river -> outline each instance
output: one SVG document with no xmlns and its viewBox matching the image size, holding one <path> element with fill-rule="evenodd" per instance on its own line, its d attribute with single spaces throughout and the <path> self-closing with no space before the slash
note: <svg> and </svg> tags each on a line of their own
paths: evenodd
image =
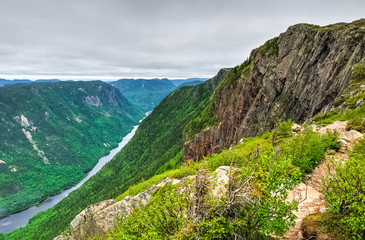
<svg viewBox="0 0 365 240">
<path fill-rule="evenodd" d="M 38 213 L 45 210 L 49 209 L 55 205 L 63 199 L 68 196 L 68 194 L 77 189 L 85 183 L 90 177 L 94 175 L 108 162 L 128 143 L 135 133 L 139 125 L 134 126 L 133 130 L 122 139 L 117 148 L 111 150 L 109 155 L 100 158 L 97 164 L 87 175 L 84 179 L 75 186 L 62 192 L 47 199 L 42 205 L 38 206 L 34 206 L 25 210 L 6 217 L 0 220 L 0 233 L 7 233 L 19 228 L 23 227 L 27 225 L 30 218 L 31 218 Z"/>
</svg>

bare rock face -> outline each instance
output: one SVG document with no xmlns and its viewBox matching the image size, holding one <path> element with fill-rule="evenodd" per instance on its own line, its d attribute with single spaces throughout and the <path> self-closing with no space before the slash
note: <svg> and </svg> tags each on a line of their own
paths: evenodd
<svg viewBox="0 0 365 240">
<path fill-rule="evenodd" d="M 203 131 L 195 136 L 193 140 L 184 144 L 184 160 L 194 159 L 199 160 L 204 156 L 217 152 L 244 137 L 251 137 L 256 135 L 260 132 L 271 130 L 277 121 L 291 119 L 298 123 L 309 119 L 319 112 L 324 113 L 331 109 L 336 98 L 340 96 L 349 85 L 352 69 L 355 64 L 365 60 L 365 19 L 348 24 L 321 27 L 305 24 L 300 24 L 289 27 L 287 31 L 263 46 L 252 51 L 249 60 L 250 64 L 248 73 L 243 73 L 236 79 L 217 90 L 214 95 L 213 108 L 219 124 Z"/>
<path fill-rule="evenodd" d="M 102 104 L 100 98 L 97 96 L 86 96 L 84 100 L 87 105 L 94 106 L 101 106 Z"/>
<path fill-rule="evenodd" d="M 216 187 L 215 185 L 212 189 L 212 194 L 217 197 L 222 196 L 227 193 L 228 189 L 229 177 L 231 169 L 235 172 L 236 168 L 232 168 L 228 166 L 220 166 L 215 170 L 216 174 L 216 176 L 213 180 L 212 182 L 216 182 Z"/>
</svg>

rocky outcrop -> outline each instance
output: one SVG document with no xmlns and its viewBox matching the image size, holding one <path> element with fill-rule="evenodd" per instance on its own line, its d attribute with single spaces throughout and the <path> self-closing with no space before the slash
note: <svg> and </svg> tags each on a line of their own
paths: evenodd
<svg viewBox="0 0 365 240">
<path fill-rule="evenodd" d="M 277 38 L 269 41 L 258 49 L 254 49 L 250 54 L 248 67 L 238 75 L 237 79 L 225 79 L 221 87 L 216 90 L 213 101 L 213 108 L 219 124 L 209 128 L 196 135 L 193 140 L 186 143 L 184 147 L 184 159 L 200 159 L 204 156 L 217 152 L 244 137 L 250 137 L 273 128 L 277 121 L 291 119 L 298 123 L 309 119 L 319 112 L 326 112 L 331 109 L 336 98 L 340 96 L 349 85 L 353 65 L 365 60 L 365 18 L 354 23 L 333 25 L 322 27 L 305 24 L 299 24 L 291 27 Z"/>
<path fill-rule="evenodd" d="M 144 205 L 148 203 L 152 197 L 155 190 L 159 187 L 163 186 L 170 181 L 173 185 L 180 182 L 183 180 L 173 179 L 166 177 L 158 184 L 154 185 L 145 191 L 134 196 L 127 196 L 122 201 L 116 202 L 112 199 L 103 201 L 89 206 L 85 209 L 73 219 L 70 225 L 70 233 L 67 235 L 62 235 L 58 236 L 53 240 L 83 240 L 97 235 L 104 234 L 114 227 L 114 222 L 121 216 L 128 217 L 134 209 L 140 204 Z"/>
<path fill-rule="evenodd" d="M 148 189 L 134 196 L 127 196 L 122 201 L 116 202 L 112 199 L 103 201 L 89 206 L 85 209 L 73 219 L 70 225 L 70 233 L 67 235 L 62 235 L 58 236 L 53 240 L 83 240 L 107 233 L 109 230 L 113 229 L 115 223 L 119 217 L 128 217 L 139 204 L 146 205 L 152 198 L 155 191 L 169 182 L 175 184 L 184 182 L 184 179 L 171 179 L 166 177 L 159 183 L 154 185 Z M 220 197 L 227 193 L 227 185 L 229 181 L 230 166 L 222 166 L 216 169 L 215 174 L 203 177 L 204 181 L 204 187 L 208 186 L 214 196 Z M 197 177 L 193 175 L 186 178 L 191 179 L 201 179 L 203 176 Z M 198 185 L 194 180 L 195 188 Z"/>
<path fill-rule="evenodd" d="M 84 100 L 87 105 L 94 106 L 101 106 L 102 104 L 99 97 L 97 96 L 86 96 Z"/>
</svg>

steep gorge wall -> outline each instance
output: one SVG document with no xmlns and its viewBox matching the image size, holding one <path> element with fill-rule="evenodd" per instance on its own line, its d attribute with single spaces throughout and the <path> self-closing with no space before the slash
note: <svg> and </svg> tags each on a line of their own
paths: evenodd
<svg viewBox="0 0 365 240">
<path fill-rule="evenodd" d="M 309 119 L 319 112 L 326 112 L 331 109 L 336 98 L 340 96 L 349 85 L 353 66 L 360 62 L 365 60 L 365 18 L 348 24 L 342 23 L 322 27 L 305 24 L 300 24 L 289 27 L 287 31 L 283 33 L 277 38 L 270 40 L 262 46 L 252 51 L 248 60 L 250 64 L 243 70 L 236 67 L 236 71 L 241 71 L 236 79 L 225 79 L 215 92 L 213 105 L 214 111 L 219 123 L 215 126 L 204 130 L 184 145 L 184 160 L 193 159 L 198 160 L 204 156 L 217 152 L 244 137 L 250 137 L 273 128 L 277 121 L 291 119 L 298 123 Z"/>
</svg>

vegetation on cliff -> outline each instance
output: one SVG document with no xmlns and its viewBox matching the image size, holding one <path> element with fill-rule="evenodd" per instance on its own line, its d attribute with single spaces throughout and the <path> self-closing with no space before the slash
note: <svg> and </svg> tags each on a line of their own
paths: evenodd
<svg viewBox="0 0 365 240">
<path fill-rule="evenodd" d="M 301 181 L 302 177 L 309 172 L 320 163 L 327 150 L 338 147 L 335 134 L 330 133 L 320 136 L 309 129 L 299 134 L 294 135 L 287 126 L 291 126 L 291 122 L 283 122 L 271 133 L 266 133 L 260 137 L 247 138 L 232 148 L 205 158 L 200 162 L 188 162 L 176 170 L 165 173 L 131 187 L 126 193 L 121 195 L 117 200 L 122 200 L 126 195 L 140 193 L 157 182 L 153 181 L 168 176 L 185 177 L 188 173 L 193 174 L 197 172 L 195 186 L 191 186 L 192 180 L 186 179 L 184 186 L 164 186 L 156 192 L 153 198 L 146 206 L 142 206 L 134 210 L 131 216 L 119 220 L 115 225 L 115 229 L 105 236 L 100 236 L 95 239 L 235 239 L 235 237 L 243 237 L 247 239 L 267 239 L 273 234 L 279 236 L 285 233 L 295 220 L 292 211 L 296 206 L 295 202 L 286 201 L 288 192 Z M 231 165 L 234 170 L 230 176 L 229 184 L 224 187 L 228 190 L 222 195 L 214 195 L 211 191 L 218 182 L 209 182 L 217 167 Z M 198 208 L 195 199 L 200 199 Z"/>
<path fill-rule="evenodd" d="M 324 114 L 318 114 L 312 118 L 314 121 L 321 124 L 327 124 L 331 123 L 335 121 L 349 121 L 348 130 L 356 130 L 361 132 L 365 132 L 365 105 L 363 104 L 365 101 L 365 62 L 361 61 L 353 67 L 351 74 L 351 83 L 342 96 L 339 97 L 335 102 L 335 106 L 333 110 Z"/>
</svg>

